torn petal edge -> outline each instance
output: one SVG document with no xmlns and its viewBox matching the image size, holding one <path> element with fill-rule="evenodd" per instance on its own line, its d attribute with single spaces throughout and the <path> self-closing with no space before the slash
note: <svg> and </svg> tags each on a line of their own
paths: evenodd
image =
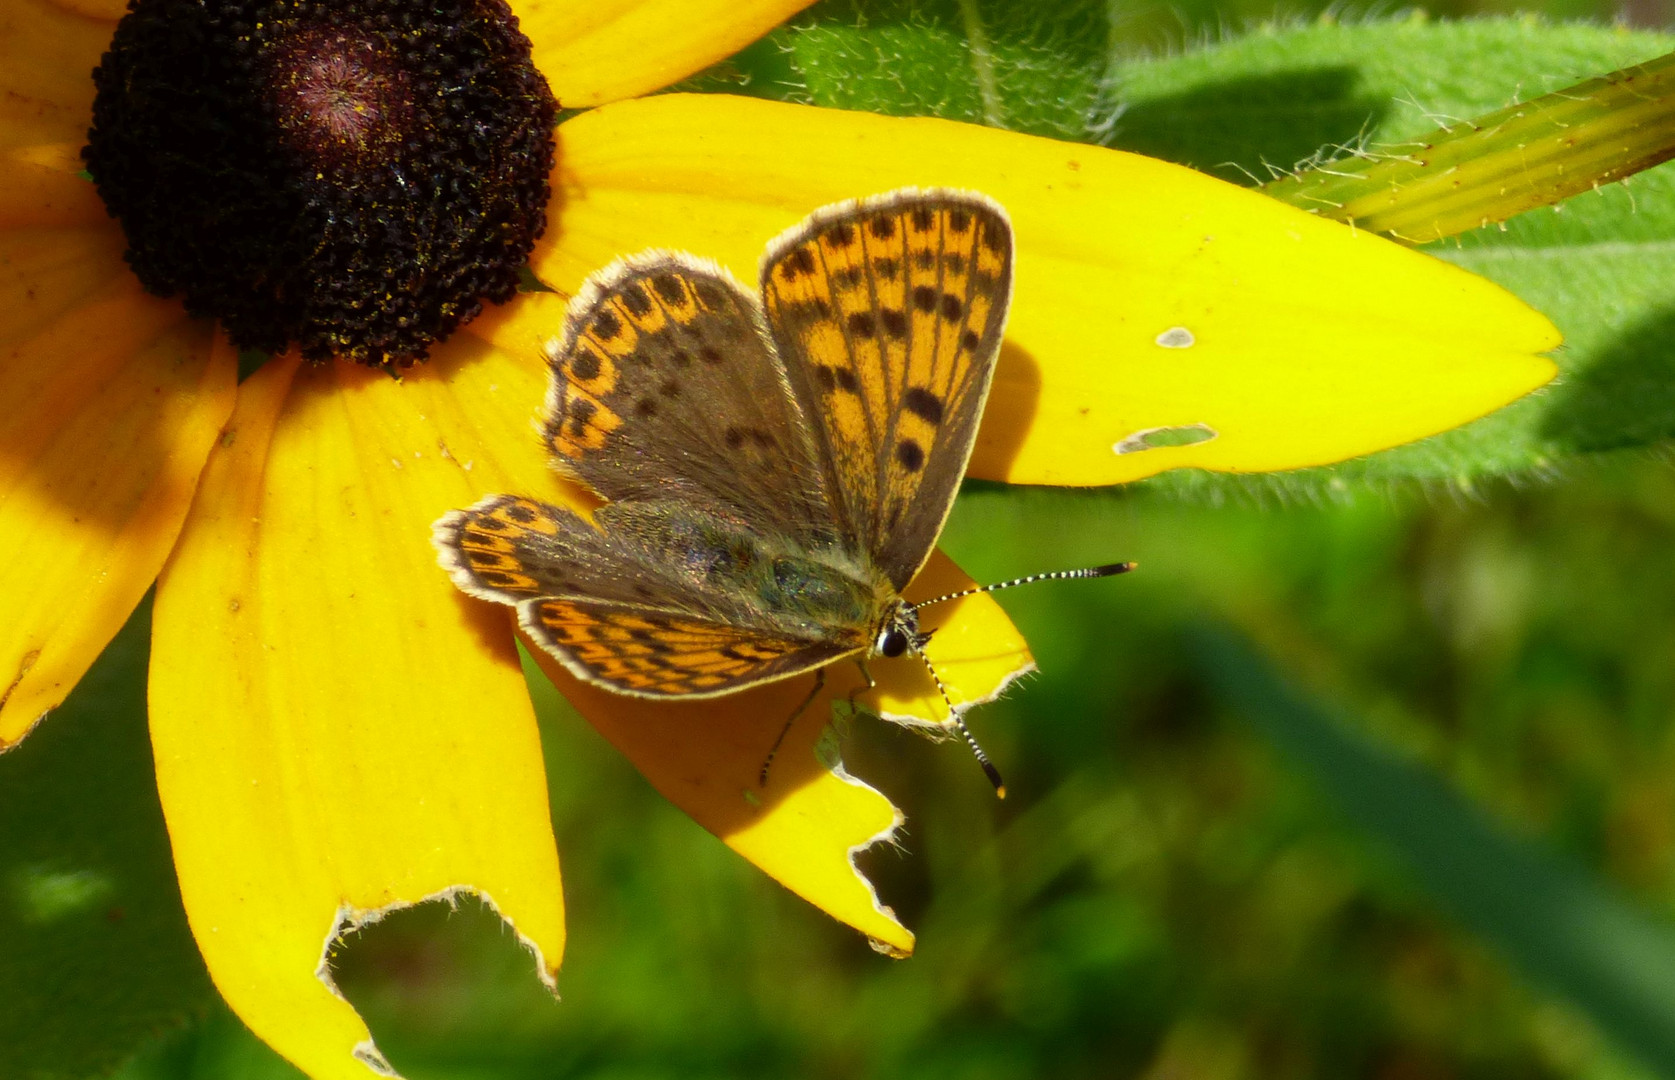
<svg viewBox="0 0 1675 1080">
<path fill-rule="evenodd" d="M 888 827 L 864 841 L 849 848 L 847 857 L 852 872 L 871 896 L 874 909 L 879 915 L 903 929 L 909 939 L 909 947 L 905 949 L 870 935 L 864 935 L 868 945 L 875 952 L 893 959 L 906 959 L 912 955 L 913 933 L 905 927 L 892 908 L 883 903 L 873 883 L 861 868 L 859 858 L 861 854 L 877 845 L 886 845 L 901 851 L 899 837 L 906 820 L 902 811 L 878 789 L 848 771 L 838 751 L 828 761 L 825 754 L 820 754 L 822 762 L 833 775 L 841 781 L 874 793 L 890 805 L 894 819 Z M 827 739 L 840 740 L 837 733 L 829 723 L 815 742 L 818 754 Z"/>
<path fill-rule="evenodd" d="M 520 944 L 534 958 L 537 977 L 555 1000 L 560 1000 L 556 977 L 550 969 L 539 944 L 523 933 L 486 892 L 469 885 L 455 885 L 412 901 L 397 900 L 377 908 L 365 909 L 346 904 L 340 905 L 326 936 L 315 975 L 331 994 L 355 1009 L 331 975 L 332 956 L 346 945 L 348 936 L 375 925 L 396 912 L 435 902 L 446 902 L 452 910 L 457 910 L 459 897 L 469 894 L 489 909 L 512 933 Z M 398 1072 L 369 1037 L 353 1047 L 353 1056 L 377 1075 L 399 1078 Z"/>
</svg>

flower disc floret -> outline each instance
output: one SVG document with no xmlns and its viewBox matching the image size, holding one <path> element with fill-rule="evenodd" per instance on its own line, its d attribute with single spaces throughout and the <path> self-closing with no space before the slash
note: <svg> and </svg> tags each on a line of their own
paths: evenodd
<svg viewBox="0 0 1675 1080">
<path fill-rule="evenodd" d="M 483 301 L 506 302 L 545 223 L 557 104 L 531 59 L 530 45 L 503 0 L 133 0 L 94 76 L 97 93 L 84 161 L 108 208 L 126 231 L 128 264 L 152 293 L 182 296 L 189 312 L 219 319 L 238 346 L 275 353 L 294 345 L 310 360 L 342 355 L 372 365 L 407 366 L 481 311 Z"/>
</svg>

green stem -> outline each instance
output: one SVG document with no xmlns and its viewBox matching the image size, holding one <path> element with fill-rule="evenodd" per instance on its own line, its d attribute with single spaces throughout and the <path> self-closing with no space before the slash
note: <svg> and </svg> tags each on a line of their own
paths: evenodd
<svg viewBox="0 0 1675 1080">
<path fill-rule="evenodd" d="M 1675 54 L 1670 54 L 1389 148 L 1383 153 L 1356 154 L 1271 183 L 1261 189 L 1284 202 L 1410 243 L 1424 243 L 1504 219 L 1626 177 L 1675 157 Z"/>
</svg>

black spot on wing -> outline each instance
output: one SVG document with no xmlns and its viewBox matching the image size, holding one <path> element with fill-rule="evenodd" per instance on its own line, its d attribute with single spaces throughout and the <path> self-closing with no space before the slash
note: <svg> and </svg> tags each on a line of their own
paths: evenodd
<svg viewBox="0 0 1675 1080">
<path fill-rule="evenodd" d="M 679 280 L 672 274 L 663 273 L 656 275 L 651 279 L 653 287 L 661 298 L 670 305 L 684 305 L 686 294 Z"/>
<path fill-rule="evenodd" d="M 628 283 L 620 290 L 619 295 L 625 307 L 636 317 L 643 317 L 649 314 L 653 308 L 653 303 L 645 288 L 645 283 L 641 281 L 633 281 Z"/>
<path fill-rule="evenodd" d="M 718 311 L 731 307 L 731 297 L 727 289 L 712 279 L 704 278 L 696 283 L 695 292 L 700 305 L 710 311 Z"/>
<path fill-rule="evenodd" d="M 936 394 L 925 388 L 916 386 L 909 389 L 903 397 L 903 405 L 908 411 L 932 424 L 941 424 L 944 413 L 943 402 Z"/>
<path fill-rule="evenodd" d="M 617 337 L 622 331 L 622 325 L 620 320 L 614 312 L 607 309 L 598 311 L 591 326 L 591 334 L 603 341 L 610 341 Z"/>
<path fill-rule="evenodd" d="M 591 352 L 585 349 L 579 349 L 570 364 L 570 371 L 575 377 L 584 381 L 592 380 L 600 374 L 601 366 L 599 358 Z"/>
<path fill-rule="evenodd" d="M 572 402 L 567 413 L 573 435 L 578 436 L 584 434 L 596 411 L 596 406 L 589 400 L 582 398 Z M 514 507 L 507 512 L 517 517 L 514 511 L 528 512 L 526 508 Z M 518 520 L 525 521 L 532 520 L 533 514 L 529 517 L 519 517 Z"/>
<path fill-rule="evenodd" d="M 790 254 L 781 265 L 781 275 L 788 281 L 795 281 L 798 277 L 811 274 L 815 271 L 816 265 L 812 252 L 807 247 L 799 247 Z"/>
</svg>

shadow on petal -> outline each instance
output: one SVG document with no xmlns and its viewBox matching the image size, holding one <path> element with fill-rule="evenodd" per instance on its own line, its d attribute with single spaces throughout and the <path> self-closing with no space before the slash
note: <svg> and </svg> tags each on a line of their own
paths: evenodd
<svg viewBox="0 0 1675 1080">
<path fill-rule="evenodd" d="M 1042 388 L 1042 374 L 1040 366 L 1029 351 L 1008 339 L 1003 344 L 968 471 L 985 475 L 1008 475 L 1033 426 Z"/>
</svg>

